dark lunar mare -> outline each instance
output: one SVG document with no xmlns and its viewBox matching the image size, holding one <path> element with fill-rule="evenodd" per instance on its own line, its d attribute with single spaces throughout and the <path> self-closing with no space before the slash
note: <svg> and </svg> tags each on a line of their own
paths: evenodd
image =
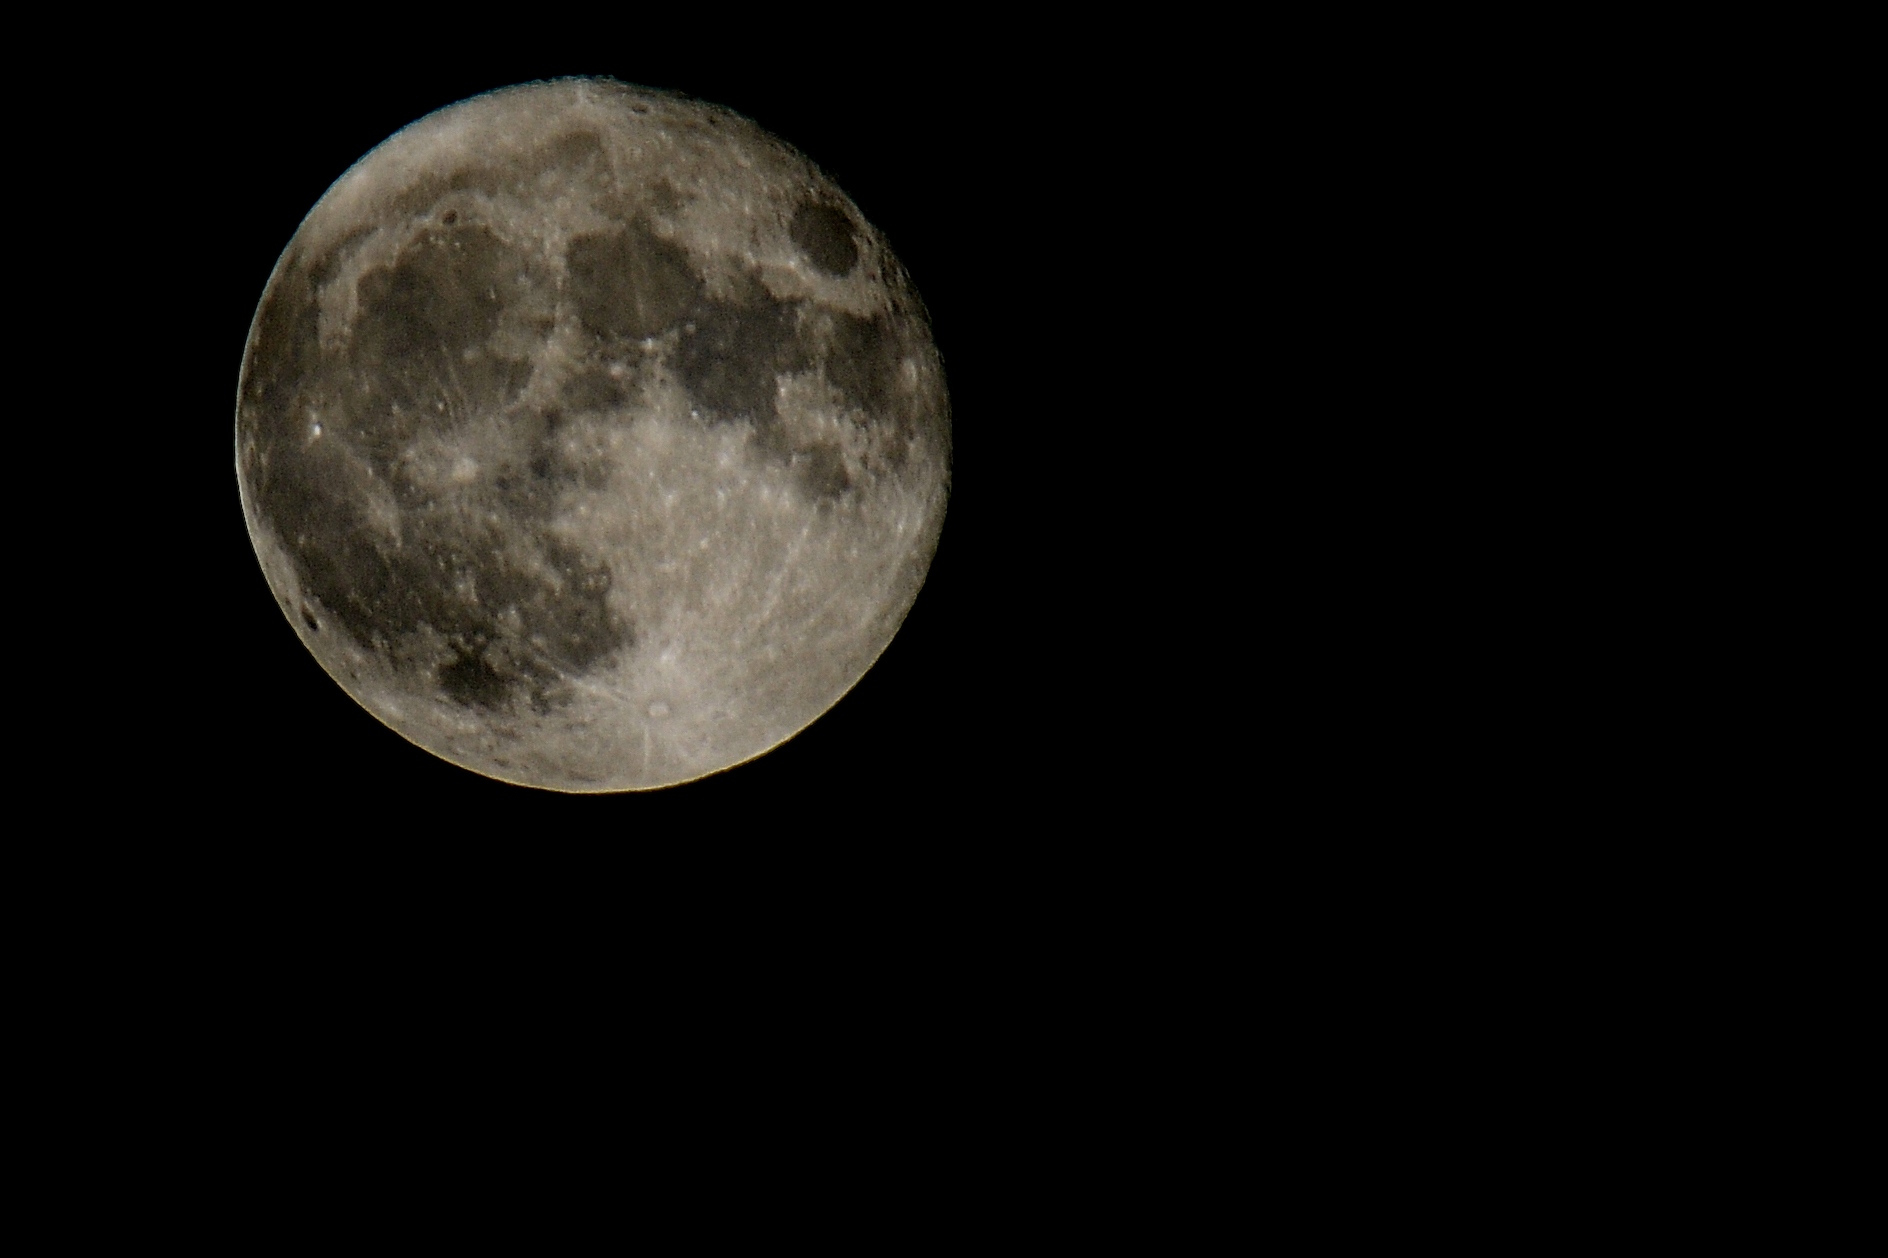
<svg viewBox="0 0 1888 1258">
<path fill-rule="evenodd" d="M 909 427 L 910 417 L 900 404 L 895 382 L 903 361 L 903 345 L 883 315 L 867 319 L 841 312 L 835 318 L 827 369 L 828 378 L 852 404 L 871 415 L 897 424 L 902 430 Z"/>
<path fill-rule="evenodd" d="M 776 391 L 779 374 L 803 369 L 812 359 L 813 348 L 800 333 L 802 303 L 777 301 L 753 275 L 738 276 L 733 296 L 725 300 L 701 300 L 687 315 L 676 357 L 677 370 L 690 395 L 713 420 L 748 420 L 763 428 L 777 421 Z"/>
<path fill-rule="evenodd" d="M 898 338 L 878 335 L 879 323 L 843 319 L 836 337 L 829 318 L 817 317 L 808 303 L 774 298 L 754 271 L 736 273 L 723 296 L 711 297 L 680 249 L 660 239 L 640 220 L 630 220 L 620 230 L 576 237 L 568 250 L 568 292 L 580 322 L 595 341 L 594 360 L 564 383 L 562 400 L 574 410 L 609 410 L 626 396 L 626 390 L 601 367 L 604 360 L 634 360 L 627 343 L 679 330 L 672 359 L 675 371 L 702 418 L 710 423 L 745 423 L 753 426 L 758 452 L 794 468 L 801 490 L 817 500 L 837 500 L 853 487 L 841 452 L 831 445 L 793 448 L 777 413 L 777 389 L 781 375 L 804 370 L 833 356 L 876 355 L 875 361 L 835 363 L 828 371 L 857 408 L 898 422 L 899 401 L 891 383 L 899 362 Z"/>
<path fill-rule="evenodd" d="M 569 700 L 563 680 L 634 644 L 634 632 L 608 606 L 611 574 L 544 530 L 558 495 L 583 479 L 567 458 L 550 456 L 560 416 L 521 411 L 515 403 L 531 372 L 530 362 L 493 354 L 489 341 L 528 270 L 527 260 L 483 226 L 454 223 L 422 234 L 389 265 L 366 271 L 358 286 L 360 319 L 343 345 L 321 349 L 313 271 L 292 254 L 261 309 L 246 368 L 240 430 L 259 452 L 252 476 L 255 509 L 285 545 L 306 594 L 328 614 L 305 613 L 312 633 L 340 631 L 408 671 L 430 671 L 444 696 L 471 707 L 548 709 Z M 402 472 L 403 452 L 426 433 L 447 433 L 476 415 L 508 411 L 518 448 L 494 475 L 444 493 L 430 490 Z M 375 493 L 392 492 L 400 509 L 398 542 L 371 519 L 370 502 Z"/>
<path fill-rule="evenodd" d="M 655 336 L 676 325 L 701 299 L 701 283 L 681 249 L 657 237 L 641 221 L 631 221 L 618 231 L 575 236 L 566 250 L 568 292 L 581 325 L 594 336 L 605 341 L 632 340 Z"/>
</svg>

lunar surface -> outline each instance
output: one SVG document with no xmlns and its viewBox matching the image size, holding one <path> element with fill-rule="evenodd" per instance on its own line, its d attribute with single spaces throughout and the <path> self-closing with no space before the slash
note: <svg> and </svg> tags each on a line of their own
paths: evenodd
<svg viewBox="0 0 1888 1258">
<path fill-rule="evenodd" d="M 937 544 L 949 490 L 950 420 L 941 366 L 918 295 L 880 235 L 809 160 L 738 115 L 680 97 L 599 80 L 568 80 L 496 91 L 432 114 L 385 141 L 334 184 L 305 219 L 278 262 L 253 321 L 238 382 L 236 469 L 249 533 L 268 581 L 299 638 L 348 694 L 396 732 L 450 762 L 503 781 L 567 791 L 639 790 L 695 779 L 760 755 L 809 725 L 855 684 L 887 646 L 916 597 Z"/>
</svg>

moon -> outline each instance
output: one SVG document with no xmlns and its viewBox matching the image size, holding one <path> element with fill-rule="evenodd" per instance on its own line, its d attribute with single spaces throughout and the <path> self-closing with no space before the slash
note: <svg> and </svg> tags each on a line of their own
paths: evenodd
<svg viewBox="0 0 1888 1258">
<path fill-rule="evenodd" d="M 809 159 L 736 113 L 677 95 L 594 78 L 509 87 L 439 110 L 384 141 L 325 192 L 282 252 L 252 321 L 238 384 L 235 469 L 249 536 L 270 588 L 299 639 L 348 696 L 406 739 L 453 764 L 501 781 L 566 792 L 645 790 L 690 781 L 754 759 L 806 728 L 854 686 L 889 644 L 919 592 L 938 543 L 950 490 L 951 418 L 943 371 L 920 297 L 880 233 Z"/>
</svg>

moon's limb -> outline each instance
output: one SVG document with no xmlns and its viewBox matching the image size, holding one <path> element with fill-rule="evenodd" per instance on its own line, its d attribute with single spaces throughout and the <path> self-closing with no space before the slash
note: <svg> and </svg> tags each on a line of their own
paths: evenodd
<svg viewBox="0 0 1888 1258">
<path fill-rule="evenodd" d="M 270 582 L 301 639 L 352 697 L 407 739 L 455 763 L 504 780 L 565 790 L 630 790 L 686 781 L 760 755 L 816 719 L 871 667 L 914 601 L 935 547 L 949 491 L 949 413 L 942 372 L 917 295 L 883 241 L 838 189 L 801 156 L 732 113 L 661 94 L 582 79 L 510 89 L 456 105 L 403 130 L 346 173 L 311 212 L 278 263 L 253 324 L 239 388 L 236 464 L 249 531 Z"/>
</svg>

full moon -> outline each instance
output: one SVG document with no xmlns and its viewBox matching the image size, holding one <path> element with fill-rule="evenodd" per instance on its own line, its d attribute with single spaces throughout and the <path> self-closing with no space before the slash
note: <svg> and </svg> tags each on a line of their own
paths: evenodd
<svg viewBox="0 0 1888 1258">
<path fill-rule="evenodd" d="M 251 325 L 238 384 L 235 468 L 249 535 L 269 585 L 299 639 L 350 697 L 404 738 L 451 763 L 502 781 L 574 793 L 648 789 L 696 779 L 765 754 L 831 709 L 885 650 L 917 596 L 937 545 L 949 493 L 951 425 L 942 368 L 918 294 L 881 235 L 811 161 L 740 115 L 690 99 L 604 80 L 566 80 L 507 88 L 445 108 L 399 131 L 350 168 L 308 213 L 276 264 Z"/>
</svg>

